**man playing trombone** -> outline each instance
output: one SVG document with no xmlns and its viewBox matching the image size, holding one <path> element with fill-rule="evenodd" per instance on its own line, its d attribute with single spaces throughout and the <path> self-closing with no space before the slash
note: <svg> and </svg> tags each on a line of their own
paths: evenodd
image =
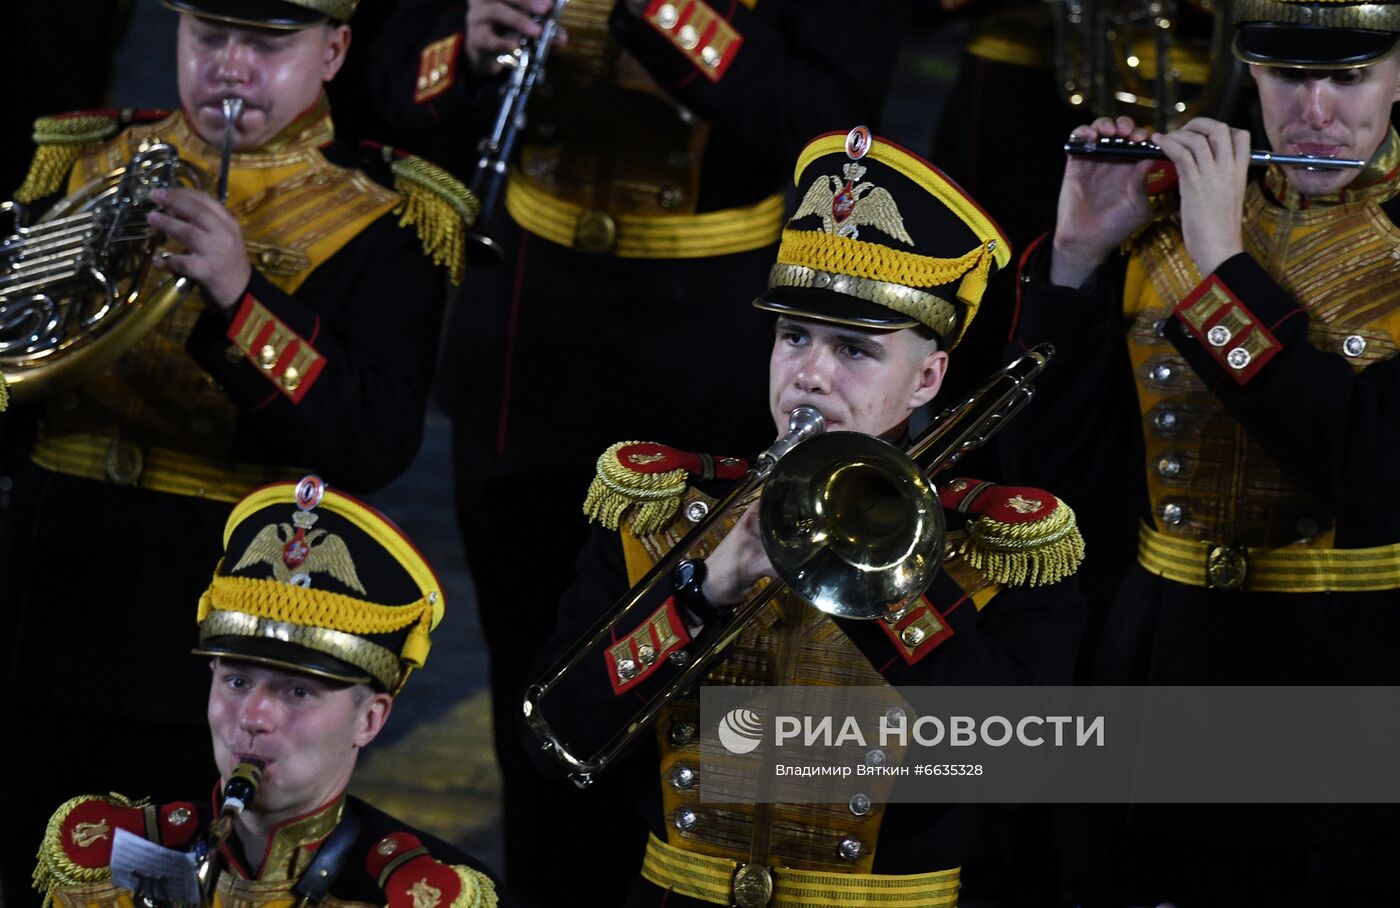
<svg viewBox="0 0 1400 908">
<path fill-rule="evenodd" d="M 999 230 L 977 205 L 928 163 L 860 128 L 814 139 L 798 159 L 797 184 L 802 203 L 786 227 L 767 291 L 754 304 L 777 315 L 767 391 L 774 424 L 783 433 L 795 408 L 816 408 L 830 429 L 905 442 L 913 411 L 935 399 L 957 340 L 976 312 L 989 272 L 1008 263 L 1011 252 Z M 985 540 L 1012 533 L 1027 542 L 1016 557 L 995 559 L 956 533 L 943 569 L 904 609 L 872 621 L 830 617 L 785 592 L 740 634 L 704 684 L 792 684 L 815 678 L 843 685 L 1068 683 L 1082 621 L 1081 599 L 1069 576 L 1083 556 L 1069 507 L 1048 493 L 959 479 L 938 482 L 944 505 Z M 659 755 L 642 746 L 628 761 L 639 810 L 652 828 L 641 876 L 629 892 L 599 897 L 627 905 L 798 904 L 790 887 L 817 879 L 845 905 L 956 904 L 960 865 L 979 856 L 977 813 L 973 808 L 878 803 L 858 798 L 838 814 L 815 805 L 782 805 L 802 833 L 749 805 L 725 805 L 745 816 L 722 818 L 698 798 L 704 782 L 687 769 L 699 755 L 692 692 L 665 704 L 656 725 Z M 751 506 L 716 523 L 731 530 L 686 543 L 675 569 L 539 700 L 559 740 L 581 753 L 627 723 L 642 695 L 695 660 L 759 579 L 775 576 L 759 538 L 757 510 Z M 565 598 L 550 651 L 563 653 L 698 521 L 746 469 L 741 459 L 694 454 L 656 444 L 625 442 L 605 451 L 584 510 L 599 522 L 578 561 L 577 579 Z M 743 865 L 772 884 L 771 903 L 728 883 Z"/>
<path fill-rule="evenodd" d="M 1363 161 L 1363 169 L 1276 165 L 1250 181 L 1250 136 L 1214 120 L 1197 119 L 1166 135 L 1151 136 L 1174 165 L 1170 174 L 1149 165 L 1071 160 L 1066 167 L 1053 239 L 1034 248 L 1024 270 L 1019 338 L 1052 341 L 1062 353 L 1026 414 L 1003 437 L 1012 468 L 1067 493 L 1097 487 L 1114 513 L 1084 520 L 1087 542 L 1137 536 L 1136 557 L 1108 613 L 1097 656 L 1097 679 L 1110 684 L 1396 685 L 1400 627 L 1395 618 L 1400 526 L 1387 495 L 1400 445 L 1400 233 L 1400 140 L 1389 122 L 1400 93 L 1400 5 L 1241 0 L 1233 6 L 1236 56 L 1249 65 L 1272 152 Z M 1098 838 L 1113 845 L 1095 879 L 1111 881 L 1105 905 L 1175 900 L 1183 904 L 1382 904 L 1400 899 L 1400 876 L 1391 857 L 1400 845 L 1400 810 L 1370 806 L 1232 805 L 1205 810 L 1132 806 L 1125 829 Z M 1145 140 L 1149 133 L 1128 120 L 1103 118 L 1076 129 L 1072 138 Z"/>
</svg>

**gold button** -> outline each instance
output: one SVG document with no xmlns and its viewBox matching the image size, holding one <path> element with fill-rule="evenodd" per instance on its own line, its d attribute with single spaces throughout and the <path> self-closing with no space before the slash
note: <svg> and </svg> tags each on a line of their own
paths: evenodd
<svg viewBox="0 0 1400 908">
<path fill-rule="evenodd" d="M 104 470 L 109 481 L 122 485 L 135 485 L 143 470 L 144 464 L 144 457 L 140 448 L 128 442 L 114 441 L 110 446 L 105 459 Z"/>
<path fill-rule="evenodd" d="M 293 367 L 288 367 L 281 378 L 281 385 L 288 391 L 295 391 L 299 386 L 301 382 L 301 376 L 298 370 Z"/>
<path fill-rule="evenodd" d="M 575 229 L 574 245 L 577 250 L 592 254 L 602 254 L 612 250 L 616 241 L 616 226 L 614 221 L 607 213 L 596 211 L 586 211 L 580 216 Z"/>
<path fill-rule="evenodd" d="M 641 644 L 638 648 L 638 658 L 643 665 L 651 665 L 656 661 L 657 655 L 655 648 L 648 644 Z"/>
<path fill-rule="evenodd" d="M 692 50 L 698 45 L 699 39 L 699 31 L 692 25 L 687 24 L 680 29 L 677 35 L 677 40 L 681 47 L 687 50 Z"/>
<path fill-rule="evenodd" d="M 920 627 L 916 626 L 911 626 L 901 631 L 901 639 L 907 646 L 916 647 L 924 641 L 926 635 L 924 630 Z"/>
<path fill-rule="evenodd" d="M 270 371 L 275 365 L 278 358 L 278 351 L 270 344 L 266 344 L 261 349 L 259 353 L 259 363 L 264 370 Z"/>
<path fill-rule="evenodd" d="M 265 249 L 260 252 L 258 257 L 261 264 L 266 268 L 273 268 L 280 264 L 282 257 L 281 253 L 273 249 Z"/>
</svg>

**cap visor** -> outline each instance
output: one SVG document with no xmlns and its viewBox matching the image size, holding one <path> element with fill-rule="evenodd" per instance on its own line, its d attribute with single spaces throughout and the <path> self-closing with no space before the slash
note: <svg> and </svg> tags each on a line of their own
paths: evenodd
<svg viewBox="0 0 1400 908">
<path fill-rule="evenodd" d="M 1362 29 L 1291 25 L 1272 23 L 1245 23 L 1235 37 L 1234 50 L 1237 57 L 1247 63 L 1269 66 L 1306 69 L 1355 68 L 1373 63 L 1388 53 L 1395 44 L 1397 37 L 1395 33 Z"/>
<path fill-rule="evenodd" d="M 374 681 L 368 672 L 319 651 L 281 640 L 230 635 L 208 638 L 192 651 L 195 655 L 214 656 L 230 660 L 250 662 L 286 669 L 291 671 L 351 684 L 368 683 Z"/>
<path fill-rule="evenodd" d="M 782 315 L 878 331 L 893 331 L 920 325 L 918 320 L 877 304 L 826 289 L 799 287 L 780 287 L 771 289 L 754 301 L 754 307 Z"/>
<path fill-rule="evenodd" d="M 280 0 L 161 0 L 167 7 L 178 12 L 188 13 L 205 18 L 239 25 L 286 30 L 303 29 L 329 20 L 327 16 L 314 10 Z"/>
</svg>

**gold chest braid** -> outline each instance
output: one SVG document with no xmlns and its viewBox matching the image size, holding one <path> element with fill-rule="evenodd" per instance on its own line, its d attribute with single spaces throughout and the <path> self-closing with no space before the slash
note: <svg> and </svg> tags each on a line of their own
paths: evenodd
<svg viewBox="0 0 1400 908">
<path fill-rule="evenodd" d="M 1160 333 L 1174 306 L 1203 279 L 1187 254 L 1177 222 L 1159 224 L 1140 240 L 1129 266 L 1124 305 L 1129 322 L 1128 342 L 1144 427 L 1147 480 L 1155 528 L 1169 536 L 1237 545 L 1331 547 L 1335 520 L 1323 504 L 1286 475 L 1274 459 L 1248 437 Z M 1400 235 L 1374 199 L 1294 211 L 1271 203 L 1257 184 L 1251 184 L 1246 198 L 1243 229 L 1247 250 L 1309 313 L 1309 341 L 1317 348 L 1343 355 L 1355 370 L 1396 355 L 1400 323 Z"/>
<path fill-rule="evenodd" d="M 56 394 L 47 407 L 32 450 L 35 462 L 53 471 L 123 484 L 139 484 L 160 491 L 234 501 L 250 488 L 294 474 L 293 470 L 232 463 L 231 456 L 238 410 L 215 382 L 186 352 L 186 342 L 205 305 L 196 291 L 114 364 L 76 388 Z M 287 293 L 294 293 L 318 267 L 399 202 L 399 197 L 360 172 L 330 164 L 318 147 L 334 137 L 327 108 L 323 101 L 257 153 L 233 155 L 227 206 L 242 228 L 250 261 L 264 277 Z M 136 126 L 83 154 L 72 169 L 69 192 L 123 165 L 137 150 L 160 141 L 176 146 L 182 161 L 199 173 L 204 187 L 210 187 L 218 170 L 218 152 L 196 135 L 179 113 L 157 122 Z M 166 275 L 153 269 L 147 281 L 161 281 Z"/>
<path fill-rule="evenodd" d="M 770 804 L 701 802 L 701 786 L 722 784 L 722 780 L 700 778 L 699 699 L 695 693 L 675 700 L 661 712 L 655 729 L 661 758 L 660 777 L 669 844 L 684 850 L 723 858 L 814 870 L 869 874 L 873 865 L 886 794 L 878 781 L 863 801 L 848 804 Z M 885 680 L 830 618 L 788 594 L 775 597 L 734 643 L 727 658 L 705 678 L 704 684 L 734 686 L 773 685 L 885 686 Z M 629 554 L 629 573 L 635 579 L 674 545 L 688 529 L 690 504 L 700 500 L 711 506 L 715 501 L 692 489 L 688 491 L 678 517 L 660 532 L 637 539 Z M 726 519 L 700 544 L 699 555 L 706 555 L 733 525 Z M 840 856 L 839 845 L 849 838 L 861 843 L 858 856 L 850 860 Z M 723 759 L 707 752 L 706 763 L 720 765 Z M 903 752 L 885 754 L 893 763 L 901 760 Z"/>
<path fill-rule="evenodd" d="M 527 188 L 607 217 L 693 214 L 696 210 L 701 166 L 710 127 L 671 99 L 636 58 L 615 44 L 607 25 L 615 0 L 572 0 L 564 9 L 560 21 L 570 36 L 567 44 L 554 51 L 549 64 L 551 78 L 537 89 L 522 146 L 520 178 Z M 521 200 L 518 186 L 511 214 L 533 230 L 530 206 Z M 757 0 L 742 0 L 750 8 Z"/>
</svg>

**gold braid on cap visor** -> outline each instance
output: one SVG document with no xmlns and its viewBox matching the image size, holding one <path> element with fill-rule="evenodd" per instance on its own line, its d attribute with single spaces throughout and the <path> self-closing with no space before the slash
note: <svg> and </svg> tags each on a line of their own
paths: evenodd
<svg viewBox="0 0 1400 908">
<path fill-rule="evenodd" d="M 1327 0 L 1307 0 L 1303 2 L 1291 2 L 1287 0 L 1236 0 L 1231 14 L 1235 25 L 1264 22 L 1292 25 L 1310 25 L 1322 28 L 1349 28 L 1382 31 L 1400 32 L 1400 4 L 1388 3 L 1352 3 Z"/>
<path fill-rule="evenodd" d="M 955 297 L 967 307 L 967 316 L 962 321 L 962 331 L 974 319 L 994 260 L 996 241 L 992 239 L 957 258 L 941 259 L 898 250 L 883 245 L 840 237 L 819 231 L 804 231 L 785 229 L 776 262 L 770 273 L 770 287 L 794 287 L 826 289 L 880 305 L 920 321 L 946 340 L 950 348 L 962 336 L 948 338 L 958 321 L 956 305 L 922 287 L 945 287 L 959 281 Z"/>
<path fill-rule="evenodd" d="M 298 629 L 296 638 L 289 641 L 326 653 L 370 673 L 391 692 L 397 692 L 409 669 L 423 666 L 430 648 L 429 634 L 434 608 L 427 597 L 403 606 L 378 605 L 330 591 L 305 588 L 267 579 L 217 576 L 199 601 L 197 619 L 201 628 L 201 640 L 218 635 L 256 636 L 284 639 L 284 628 Z M 399 655 L 358 635 L 388 634 L 412 626 Z"/>
</svg>

